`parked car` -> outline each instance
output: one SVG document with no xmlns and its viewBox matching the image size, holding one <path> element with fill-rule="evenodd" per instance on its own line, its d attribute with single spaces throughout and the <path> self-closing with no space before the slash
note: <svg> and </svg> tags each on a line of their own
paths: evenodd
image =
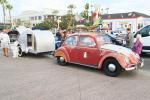
<svg viewBox="0 0 150 100">
<path fill-rule="evenodd" d="M 130 71 L 128 70 L 133 70 L 139 67 L 142 67 L 143 62 L 140 62 L 140 57 L 133 52 L 129 49 L 124 47 L 112 44 L 111 39 L 107 37 L 104 35 L 95 33 L 91 33 L 79 34 L 80 33 L 68 36 L 60 48 L 58 48 L 55 52 L 55 57 L 57 57 L 57 60 L 58 64 L 62 65 L 66 65 L 67 63 L 71 63 L 88 66 L 100 69 L 102 69 L 106 75 L 114 77 L 119 75 L 123 70 Z"/>
<path fill-rule="evenodd" d="M 127 45 L 126 44 L 126 42 L 124 38 L 121 38 L 109 33 L 104 34 L 108 37 L 109 37 L 113 44 L 123 46 Z"/>
<path fill-rule="evenodd" d="M 127 34 L 126 30 L 122 28 L 117 28 L 113 33 L 114 35 L 121 36 L 119 35 L 123 36 Z"/>
<path fill-rule="evenodd" d="M 139 28 L 139 32 L 138 30 L 136 34 L 135 33 L 135 38 L 137 33 L 138 34 L 141 34 L 143 42 L 143 46 L 142 51 L 144 53 L 150 53 L 150 25 L 148 25 L 144 27 L 140 29 Z"/>
</svg>

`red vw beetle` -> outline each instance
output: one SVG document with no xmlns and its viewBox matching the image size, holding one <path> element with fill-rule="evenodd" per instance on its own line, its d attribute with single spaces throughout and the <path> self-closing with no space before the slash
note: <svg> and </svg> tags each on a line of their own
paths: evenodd
<svg viewBox="0 0 150 100">
<path fill-rule="evenodd" d="M 106 75 L 114 77 L 119 75 L 123 70 L 125 70 L 127 71 L 136 69 L 137 67 L 141 67 L 143 66 L 143 62 L 141 62 L 140 57 L 133 52 L 129 49 L 124 47 L 112 44 L 111 40 L 105 34 L 91 33 L 78 33 L 68 36 L 60 48 L 56 50 L 55 55 L 56 58 L 57 56 L 57 60 L 58 64 L 62 65 L 66 65 L 68 63 L 73 63 L 87 66 L 94 67 L 100 69 L 102 69 Z"/>
</svg>

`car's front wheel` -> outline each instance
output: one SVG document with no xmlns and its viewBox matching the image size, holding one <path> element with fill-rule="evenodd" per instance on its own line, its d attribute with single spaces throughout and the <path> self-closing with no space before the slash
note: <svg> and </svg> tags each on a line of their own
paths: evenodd
<svg viewBox="0 0 150 100">
<path fill-rule="evenodd" d="M 57 58 L 57 63 L 60 65 L 64 66 L 68 63 L 65 61 L 65 58 L 61 56 L 60 56 L 58 57 Z"/>
<path fill-rule="evenodd" d="M 116 77 L 116 76 L 120 75 L 120 74 L 122 71 L 122 69 L 120 65 L 117 60 L 116 60 L 112 58 L 108 58 L 110 59 L 106 59 L 103 64 L 103 70 L 105 74 L 112 77 Z"/>
</svg>

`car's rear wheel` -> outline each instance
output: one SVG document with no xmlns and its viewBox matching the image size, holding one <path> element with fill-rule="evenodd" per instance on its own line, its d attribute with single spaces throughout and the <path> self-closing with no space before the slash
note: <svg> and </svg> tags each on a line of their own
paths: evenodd
<svg viewBox="0 0 150 100">
<path fill-rule="evenodd" d="M 61 56 L 60 56 L 58 57 L 57 58 L 57 63 L 60 65 L 64 66 L 68 63 L 65 61 L 65 58 Z"/>
<path fill-rule="evenodd" d="M 121 66 L 120 65 L 117 60 L 116 60 L 112 58 L 108 58 L 110 59 L 106 59 L 103 64 L 103 70 L 106 75 L 113 77 L 119 76 L 121 74 L 122 70 Z"/>
</svg>

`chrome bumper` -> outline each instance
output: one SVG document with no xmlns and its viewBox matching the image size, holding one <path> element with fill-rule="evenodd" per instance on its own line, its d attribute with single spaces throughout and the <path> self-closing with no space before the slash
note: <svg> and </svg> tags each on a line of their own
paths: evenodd
<svg viewBox="0 0 150 100">
<path fill-rule="evenodd" d="M 135 70 L 136 69 L 143 68 L 144 64 L 144 60 L 140 60 L 137 64 L 131 64 L 126 68 L 124 69 L 127 71 Z"/>
</svg>

